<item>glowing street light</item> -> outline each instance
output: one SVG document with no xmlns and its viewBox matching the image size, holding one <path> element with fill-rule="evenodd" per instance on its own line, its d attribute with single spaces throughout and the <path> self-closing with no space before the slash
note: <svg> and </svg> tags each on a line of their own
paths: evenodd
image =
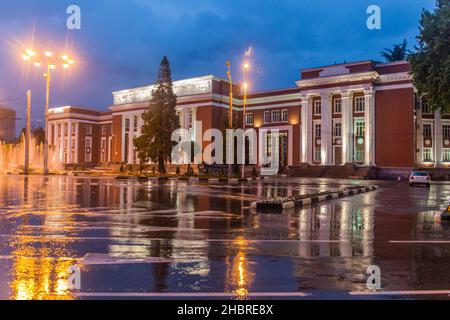
<svg viewBox="0 0 450 320">
<path fill-rule="evenodd" d="M 26 49 L 24 54 L 22 56 L 23 60 L 32 62 L 35 67 L 40 67 L 42 62 L 45 62 L 47 66 L 47 72 L 43 75 L 46 79 L 46 91 L 45 114 L 45 129 L 44 152 L 44 175 L 48 175 L 48 151 L 49 147 L 48 142 L 48 116 L 51 78 L 51 70 L 55 70 L 58 64 L 57 59 L 53 59 L 54 55 L 52 51 L 47 50 L 43 52 L 43 56 L 40 61 L 36 52 L 30 49 Z M 76 62 L 67 54 L 62 54 L 60 63 L 61 63 L 63 69 L 67 69 Z"/>
<path fill-rule="evenodd" d="M 247 73 L 250 66 L 248 62 L 245 62 L 243 66 L 244 78 L 243 89 L 244 87 L 243 107 L 243 129 L 244 133 L 243 146 L 243 156 L 244 160 L 242 164 L 242 171 L 241 176 L 243 180 L 245 177 L 245 155 L 246 147 L 245 138 L 246 118 L 246 114 L 247 94 L 248 87 L 247 78 Z"/>
</svg>

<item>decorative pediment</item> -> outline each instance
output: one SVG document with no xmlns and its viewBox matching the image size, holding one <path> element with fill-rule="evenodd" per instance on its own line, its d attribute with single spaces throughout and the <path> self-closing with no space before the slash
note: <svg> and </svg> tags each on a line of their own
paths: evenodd
<svg viewBox="0 0 450 320">
<path fill-rule="evenodd" d="M 350 73 L 350 69 L 344 66 L 336 66 L 334 67 L 328 67 L 324 69 L 319 74 L 320 77 L 324 77 L 342 75 L 348 74 Z"/>
</svg>

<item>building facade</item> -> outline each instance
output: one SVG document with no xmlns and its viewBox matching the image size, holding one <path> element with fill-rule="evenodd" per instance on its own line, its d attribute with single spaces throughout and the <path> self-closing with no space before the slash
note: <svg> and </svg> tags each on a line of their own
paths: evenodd
<svg viewBox="0 0 450 320">
<path fill-rule="evenodd" d="M 16 135 L 15 131 L 16 129 L 16 114 L 15 110 L 9 108 L 3 107 L 0 106 L 0 141 L 4 141 L 9 142 L 15 139 Z"/>
<path fill-rule="evenodd" d="M 410 65 L 405 61 L 386 63 L 377 63 L 370 60 L 301 70 L 300 79 L 294 88 L 248 93 L 245 114 L 245 128 L 256 128 L 258 140 L 257 148 L 272 152 L 271 131 L 279 131 L 278 151 L 280 167 L 293 167 L 301 165 L 318 166 L 338 166 L 349 164 L 365 167 L 396 168 L 410 169 L 416 166 L 450 166 L 450 116 L 430 112 L 425 98 L 418 97 L 412 82 Z M 139 162 L 132 140 L 139 135 L 143 124 L 142 115 L 148 108 L 153 85 L 113 92 L 113 103 L 105 113 L 71 106 L 51 109 L 49 117 L 49 142 L 53 147 L 55 160 L 67 164 L 135 164 Z M 204 76 L 174 82 L 174 90 L 177 96 L 177 113 L 180 118 L 180 126 L 191 130 L 194 136 L 211 128 L 221 128 L 226 120 L 229 108 L 229 85 L 227 80 L 213 76 Z M 242 89 L 237 83 L 233 88 L 233 111 L 237 113 L 240 125 L 244 115 Z M 200 129 L 193 125 L 198 120 L 203 124 Z M 210 143 L 203 142 L 203 148 Z"/>
</svg>

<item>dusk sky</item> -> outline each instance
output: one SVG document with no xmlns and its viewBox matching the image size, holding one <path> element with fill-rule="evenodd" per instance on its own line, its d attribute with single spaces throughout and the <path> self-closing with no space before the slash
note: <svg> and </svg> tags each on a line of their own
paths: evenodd
<svg viewBox="0 0 450 320">
<path fill-rule="evenodd" d="M 435 0 L 291 0 L 273 1 L 257 0 L 225 1 L 203 0 L 101 0 L 79 1 L 1 0 L 0 5 L 0 103 L 15 108 L 20 118 L 24 118 L 26 89 L 31 89 L 33 93 L 32 103 L 34 126 L 37 119 L 43 119 L 45 86 L 42 69 L 37 69 L 21 59 L 21 50 L 30 47 L 37 51 L 49 48 L 54 52 L 71 52 L 78 63 L 69 71 L 55 70 L 51 94 L 51 106 L 73 105 L 105 110 L 112 104 L 112 91 L 150 84 L 155 80 L 157 68 L 163 56 L 167 55 L 170 61 L 174 80 L 210 74 L 226 77 L 226 60 L 231 59 L 235 82 L 242 79 L 241 66 L 246 48 L 252 47 L 250 82 L 253 91 L 295 86 L 301 68 L 313 67 L 341 62 L 372 59 L 382 61 L 379 51 L 407 39 L 409 49 L 413 49 L 418 31 L 418 21 L 423 8 L 430 10 L 434 7 Z M 381 30 L 370 30 L 366 27 L 367 7 L 372 4 L 381 6 L 382 20 Z M 73 4 L 81 6 L 81 30 L 68 30 L 66 8 Z M 23 127 L 24 121 L 18 121 L 18 128 Z"/>
</svg>

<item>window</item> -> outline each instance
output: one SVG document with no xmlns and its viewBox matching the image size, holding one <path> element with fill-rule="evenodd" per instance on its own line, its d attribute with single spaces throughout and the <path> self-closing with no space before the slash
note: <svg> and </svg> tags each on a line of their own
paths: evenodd
<svg viewBox="0 0 450 320">
<path fill-rule="evenodd" d="M 342 126 L 341 128 L 341 123 L 337 123 L 339 122 L 335 123 L 334 122 L 333 135 L 335 137 L 341 137 L 341 132 L 342 130 L 341 131 Z"/>
<path fill-rule="evenodd" d="M 107 126 L 106 125 L 102 125 L 102 135 L 106 135 L 107 131 Z"/>
<path fill-rule="evenodd" d="M 431 124 L 423 124 L 423 137 L 427 138 L 431 138 L 432 136 L 432 129 Z"/>
<path fill-rule="evenodd" d="M 321 136 L 321 124 L 315 124 L 315 136 L 316 138 L 320 138 Z"/>
<path fill-rule="evenodd" d="M 431 162 L 432 160 L 432 148 L 423 148 L 423 161 L 427 162 Z"/>
<path fill-rule="evenodd" d="M 314 162 L 321 162 L 321 148 L 319 147 L 315 147 L 314 158 Z"/>
<path fill-rule="evenodd" d="M 314 114 L 316 115 L 320 115 L 321 113 L 321 101 L 319 100 L 315 100 L 314 103 Z"/>
<path fill-rule="evenodd" d="M 279 110 L 276 110 L 272 111 L 272 122 L 280 122 L 280 112 Z"/>
<path fill-rule="evenodd" d="M 129 132 L 130 130 L 130 119 L 126 118 L 125 121 L 125 132 Z"/>
<path fill-rule="evenodd" d="M 270 111 L 265 111 L 264 114 L 264 123 L 270 123 Z"/>
<path fill-rule="evenodd" d="M 85 162 L 91 162 L 92 160 L 92 138 L 90 137 L 85 139 Z"/>
<path fill-rule="evenodd" d="M 133 123 L 133 131 L 136 132 L 138 131 L 138 117 L 136 116 L 134 116 Z"/>
<path fill-rule="evenodd" d="M 72 126 L 72 134 L 76 134 L 76 123 L 73 123 Z"/>
<path fill-rule="evenodd" d="M 365 125 L 364 121 L 358 121 L 356 122 L 355 123 L 355 136 L 363 137 L 365 132 Z"/>
<path fill-rule="evenodd" d="M 365 98 L 363 97 L 355 97 L 355 112 L 364 112 L 365 110 Z"/>
<path fill-rule="evenodd" d="M 340 112 L 341 114 L 342 106 L 342 99 L 340 98 L 336 98 L 335 100 L 334 98 L 333 113 L 339 114 Z"/>
<path fill-rule="evenodd" d="M 429 104 L 427 99 L 422 99 L 422 105 L 421 110 L 423 114 L 431 114 L 432 112 L 432 111 Z"/>
<path fill-rule="evenodd" d="M 246 124 L 249 125 L 253 125 L 253 113 L 246 113 Z"/>
<path fill-rule="evenodd" d="M 93 134 L 92 133 L 92 126 L 90 125 L 86 125 L 85 127 L 85 131 L 87 135 Z"/>
<path fill-rule="evenodd" d="M 443 148 L 442 151 L 443 158 L 443 162 L 450 162 L 450 148 Z"/>
<path fill-rule="evenodd" d="M 188 119 L 188 123 L 190 129 L 192 127 L 193 119 L 193 114 L 192 109 L 190 112 L 189 110 Z"/>
<path fill-rule="evenodd" d="M 61 136 L 61 124 L 58 124 L 58 135 Z"/>
<path fill-rule="evenodd" d="M 288 111 L 287 109 L 283 109 L 281 112 L 281 121 L 284 122 L 288 122 Z"/>
<path fill-rule="evenodd" d="M 444 139 L 450 139 L 450 125 L 443 125 L 442 128 L 442 135 Z"/>
</svg>

